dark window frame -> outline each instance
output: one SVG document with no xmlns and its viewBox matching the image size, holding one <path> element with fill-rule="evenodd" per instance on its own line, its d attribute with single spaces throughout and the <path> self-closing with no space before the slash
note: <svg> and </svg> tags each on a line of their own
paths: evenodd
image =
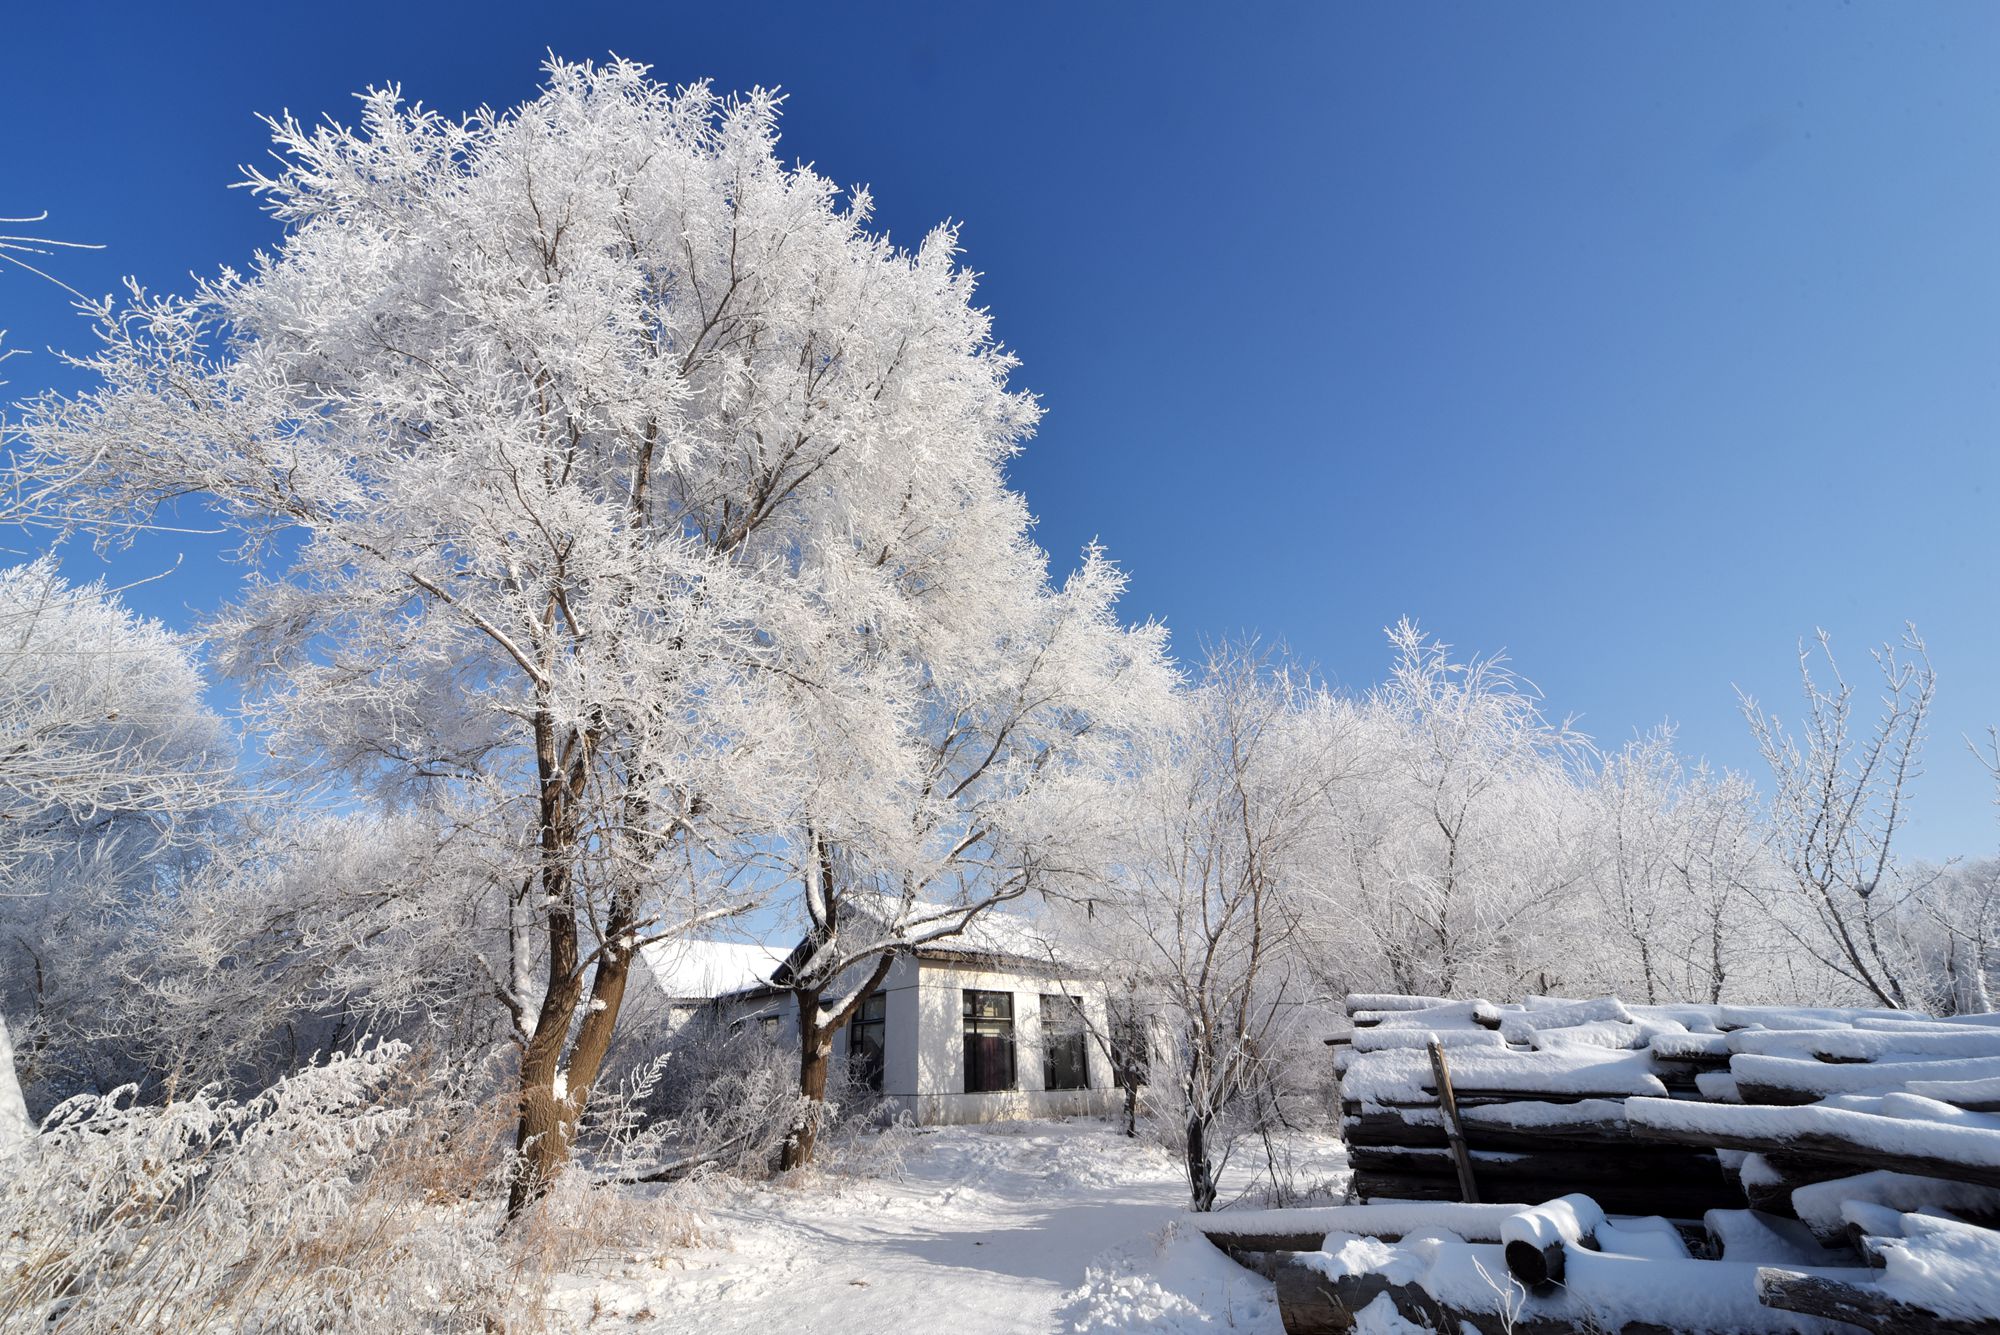
<svg viewBox="0 0 2000 1335">
<path fill-rule="evenodd" d="M 1089 1090 L 1088 1039 L 1081 996 L 1062 994 L 1039 994 L 1040 1014 L 1043 1030 L 1044 1089 L 1052 1091 Z"/>
<path fill-rule="evenodd" d="M 1012 992 L 962 988 L 962 1027 L 964 1043 L 964 1093 L 1008 1092 L 1017 1088 L 1017 1073 L 1013 997 Z"/>
<path fill-rule="evenodd" d="M 862 1086 L 878 1094 L 883 1092 L 886 1062 L 886 994 L 878 990 L 863 1001 L 848 1025 L 848 1058 L 850 1070 Z M 872 1050 L 868 1045 L 871 1039 L 873 1043 Z"/>
</svg>

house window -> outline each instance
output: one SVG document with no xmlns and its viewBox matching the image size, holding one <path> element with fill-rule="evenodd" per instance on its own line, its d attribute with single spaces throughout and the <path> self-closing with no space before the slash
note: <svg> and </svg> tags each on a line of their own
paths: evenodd
<svg viewBox="0 0 2000 1335">
<path fill-rule="evenodd" d="M 1081 997 L 1044 994 L 1039 998 L 1044 1039 L 1044 1088 L 1050 1090 L 1079 1090 L 1089 1088 L 1086 1048 L 1087 1036 Z"/>
<path fill-rule="evenodd" d="M 1150 1046 L 1145 1018 L 1136 1007 L 1111 1002 L 1107 1006 L 1109 1054 L 1115 1078 L 1121 1086 L 1138 1087 L 1150 1081 Z"/>
<path fill-rule="evenodd" d="M 886 995 L 876 991 L 865 1000 L 850 1022 L 849 1031 L 849 1063 L 854 1079 L 865 1087 L 878 1093 L 884 1089 L 884 1076 L 886 1017 Z"/>
<path fill-rule="evenodd" d="M 1011 993 L 965 989 L 962 993 L 965 1055 L 965 1093 L 1012 1090 L 1015 1085 L 1015 1058 L 1013 1034 L 1013 999 Z"/>
</svg>

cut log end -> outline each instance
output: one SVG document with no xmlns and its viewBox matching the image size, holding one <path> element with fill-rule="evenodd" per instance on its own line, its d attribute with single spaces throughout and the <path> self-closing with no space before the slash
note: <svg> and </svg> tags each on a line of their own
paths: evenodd
<svg viewBox="0 0 2000 1335">
<path fill-rule="evenodd" d="M 1505 1244 L 1504 1258 L 1510 1274 L 1532 1292 L 1545 1290 L 1561 1283 L 1565 1273 L 1566 1247 L 1560 1239 L 1540 1246 L 1527 1241 L 1516 1239 Z"/>
</svg>

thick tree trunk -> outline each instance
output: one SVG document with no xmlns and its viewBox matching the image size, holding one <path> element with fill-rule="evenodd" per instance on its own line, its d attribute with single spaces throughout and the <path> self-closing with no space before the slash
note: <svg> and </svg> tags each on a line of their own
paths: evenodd
<svg viewBox="0 0 2000 1335">
<path fill-rule="evenodd" d="M 506 1215 L 511 1222 L 538 1198 L 566 1161 L 569 1147 L 562 1097 L 557 1087 L 569 1022 L 575 1003 L 574 995 L 566 999 L 552 993 L 544 999 L 536 1029 L 523 1050 L 520 1069 L 520 1108 L 516 1140 L 516 1160 Z"/>
<path fill-rule="evenodd" d="M 1191 1193 L 1191 1208 L 1196 1212 L 1206 1212 L 1212 1209 L 1218 1193 L 1207 1145 L 1211 1118 L 1201 1113 L 1190 1112 L 1187 1124 L 1186 1164 Z"/>
<path fill-rule="evenodd" d="M 509 1198 L 508 1215 L 510 1221 L 537 1199 L 566 1164 L 574 1144 L 577 1128 L 608 1054 L 629 977 L 632 951 L 607 945 L 594 970 L 588 1009 L 573 1041 L 569 1041 L 569 1024 L 580 996 L 574 986 L 544 1004 L 542 1017 L 522 1059 L 521 1119 L 516 1133 L 519 1162 Z M 613 942 L 624 934 L 624 923 L 613 923 Z"/>
<path fill-rule="evenodd" d="M 824 1104 L 833 1033 L 821 1023 L 819 1012 L 821 993 L 817 990 L 796 990 L 800 1035 L 800 1093 L 804 1101 L 781 1150 L 780 1169 L 788 1172 L 811 1162 L 816 1145 L 819 1119 Z"/>
<path fill-rule="evenodd" d="M 807 1102 L 781 1150 L 780 1168 L 785 1171 L 811 1163 L 822 1118 L 832 1050 L 836 1037 L 884 981 L 897 956 L 893 949 L 881 955 L 869 980 L 836 1015 L 822 1016 L 820 1008 L 823 989 L 793 989 L 798 1002 L 800 1034 L 800 1093 Z"/>
</svg>

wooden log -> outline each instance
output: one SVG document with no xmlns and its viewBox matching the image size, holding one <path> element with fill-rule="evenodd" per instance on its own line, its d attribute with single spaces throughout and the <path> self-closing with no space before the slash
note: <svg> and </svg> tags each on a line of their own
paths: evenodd
<svg viewBox="0 0 2000 1335">
<path fill-rule="evenodd" d="M 1469 1152 L 1472 1166 L 1479 1179 L 1496 1183 L 1525 1179 L 1576 1182 L 1572 1190 L 1587 1190 L 1591 1184 L 1686 1183 L 1723 1184 L 1730 1178 L 1713 1154 L 1674 1150 L 1637 1154 L 1601 1147 L 1594 1150 L 1521 1153 L 1479 1150 Z M 1365 1146 L 1351 1146 L 1348 1161 L 1354 1170 L 1400 1174 L 1450 1176 L 1456 1171 L 1450 1151 L 1440 1148 Z"/>
<path fill-rule="evenodd" d="M 1754 1054 L 1743 1054 L 1732 1059 L 1730 1069 L 1745 1103 L 1798 1105 L 1838 1094 L 1883 1094 L 1903 1091 L 1913 1082 L 1965 1081 L 2000 1077 L 2000 1058 L 1990 1057 L 1884 1062 L 1863 1061 L 1834 1063 L 1806 1058 Z"/>
<path fill-rule="evenodd" d="M 1190 1224 L 1216 1245 L 1247 1251 L 1319 1251 L 1328 1233 L 1344 1232 L 1397 1241 L 1410 1229 L 1446 1228 L 1468 1242 L 1498 1242 L 1504 1219 L 1520 1207 L 1504 1203 L 1466 1209 L 1453 1205 L 1444 1208 L 1347 1205 L 1240 1211 L 1228 1210 L 1190 1216 Z"/>
<path fill-rule="evenodd" d="M 1738 1171 L 1740 1184 L 1751 1207 L 1790 1218 L 1796 1214 L 1791 1194 L 1800 1187 L 1853 1175 L 1852 1166 L 1832 1160 L 1783 1153 L 1747 1156 Z"/>
<path fill-rule="evenodd" d="M 1344 1010 L 1350 1017 L 1361 1011 L 1390 1012 L 1432 1009 L 1453 1004 L 1453 999 L 1411 994 L 1350 994 L 1345 997 Z"/>
<path fill-rule="evenodd" d="M 1470 1085 L 1461 1079 L 1454 1082 L 1455 1098 L 1462 1112 L 1475 1108 L 1531 1102 L 1540 1104 L 1561 1105 L 1621 1101 L 1631 1097 L 1652 1097 L 1658 1094 L 1636 1094 L 1628 1089 L 1601 1089 L 1593 1091 L 1557 1091 L 1530 1089 L 1507 1089 Z M 1344 1099 L 1343 1112 L 1379 1109 L 1434 1109 L 1436 1105 L 1435 1091 L 1426 1086 L 1419 1091 L 1405 1095 L 1395 1094 L 1384 1097 L 1372 1097 L 1365 1103 L 1357 1099 Z"/>
<path fill-rule="evenodd" d="M 1293 1257 L 1276 1269 L 1275 1285 L 1281 1320 L 1287 1335 L 1336 1335 L 1354 1329 L 1356 1315 L 1392 1286 L 1386 1278 L 1378 1274 L 1333 1278 Z"/>
<path fill-rule="evenodd" d="M 1967 1028 L 1948 1032 L 1891 1032 L 1847 1029 L 1815 1031 L 1741 1031 L 1727 1036 L 1727 1047 L 1732 1053 L 1812 1059 L 1835 1064 L 1893 1062 L 1899 1064 L 1931 1059 L 2000 1058 L 2000 1032 Z"/>
<path fill-rule="evenodd" d="M 1643 1158 L 1650 1155 L 1685 1153 L 1684 1149 L 1633 1140 L 1622 1119 L 1581 1118 L 1567 1123 L 1521 1124 L 1485 1120 L 1480 1114 L 1494 1109 L 1461 1108 L 1467 1138 L 1478 1150 L 1538 1153 L 1551 1150 L 1617 1152 Z M 1436 1111 L 1424 1109 L 1372 1111 L 1342 1118 L 1342 1138 L 1348 1145 L 1448 1149 L 1446 1133 L 1436 1120 L 1416 1120 L 1417 1116 Z"/>
<path fill-rule="evenodd" d="M 1421 1329 L 1491 1335 L 1577 1335 L 1579 1328 L 1575 1321 L 1462 1308 L 1443 1304 L 1417 1284 L 1394 1284 L 1378 1273 L 1332 1277 L 1294 1258 L 1277 1271 L 1276 1292 L 1282 1322 L 1287 1335 L 1340 1335 L 1355 1328 L 1355 1315 L 1386 1294 L 1400 1317 Z M 1610 1330 L 1613 1335 L 1675 1335 L 1664 1327 L 1642 1320 L 1630 1320 L 1608 1328 L 1592 1325 L 1592 1331 Z"/>
<path fill-rule="evenodd" d="M 1546 1291 L 1561 1283 L 1565 1273 L 1566 1244 L 1560 1239 L 1539 1245 L 1518 1239 L 1505 1243 L 1503 1254 L 1510 1273 L 1532 1292 Z"/>
<path fill-rule="evenodd" d="M 1759 1300 L 1771 1308 L 1847 1323 L 1883 1335 L 2000 1335 L 2000 1316 L 1984 1319 L 1951 1318 L 1895 1299 L 1871 1284 L 1851 1282 L 1768 1267 L 1757 1271 L 1757 1292 Z"/>
<path fill-rule="evenodd" d="M 1479 1197 L 1471 1161 L 1443 1047 L 1434 1037 L 1427 1046 L 1444 1126 L 1460 1187 L 1460 1199 L 1467 1203 L 1478 1203 Z"/>
<path fill-rule="evenodd" d="M 1579 1218 L 1577 1208 L 1587 1207 L 1587 1213 L 1595 1219 L 1595 1202 L 1572 1202 L 1558 1200 L 1517 1214 L 1503 1225 L 1503 1258 L 1511 1275 L 1533 1293 L 1543 1293 L 1562 1283 L 1565 1275 L 1567 1247 L 1574 1246 L 1598 1249 L 1592 1221 Z"/>
<path fill-rule="evenodd" d="M 1906 1087 L 1907 1092 L 1951 1104 L 1968 1111 L 1981 1112 L 2000 1111 L 2000 1077 L 1983 1079 L 1910 1081 Z"/>
<path fill-rule="evenodd" d="M 1663 1107 L 1659 1122 L 1653 1109 L 1667 1100 L 1633 1099 L 1626 1104 L 1632 1136 L 1647 1141 L 1829 1159 L 1848 1167 L 1848 1171 L 1885 1170 L 2000 1187 L 2000 1161 L 1981 1156 L 2000 1147 L 2000 1132 L 1940 1124 L 1925 1124 L 1836 1109 L 1793 1109 L 1711 1106 L 1691 1110 L 1686 1104 Z M 1886 1148 L 1922 1126 L 1942 1145 L 1964 1145 L 1970 1151 L 1964 1159 L 1943 1154 Z M 1690 1123 L 1688 1114 L 1697 1110 L 1707 1121 Z M 1870 1142 L 1879 1129 L 1882 1138 Z M 1808 1119 L 1799 1114 L 1820 1114 Z"/>
<path fill-rule="evenodd" d="M 1684 1185 L 1675 1181 L 1651 1180 L 1591 1185 L 1584 1189 L 1608 1212 L 1619 1214 L 1660 1215 L 1675 1219 L 1698 1219 L 1710 1209 L 1745 1207 L 1743 1193 L 1732 1183 Z M 1448 1171 L 1437 1175 L 1402 1174 L 1356 1171 L 1350 1185 L 1356 1199 L 1364 1201 L 1453 1201 L 1456 1193 L 1455 1176 Z M 1578 1184 L 1552 1179 L 1527 1178 L 1488 1181 L 1488 1195 L 1517 1201 L 1524 1207 L 1545 1202 L 1579 1189 Z"/>
</svg>

